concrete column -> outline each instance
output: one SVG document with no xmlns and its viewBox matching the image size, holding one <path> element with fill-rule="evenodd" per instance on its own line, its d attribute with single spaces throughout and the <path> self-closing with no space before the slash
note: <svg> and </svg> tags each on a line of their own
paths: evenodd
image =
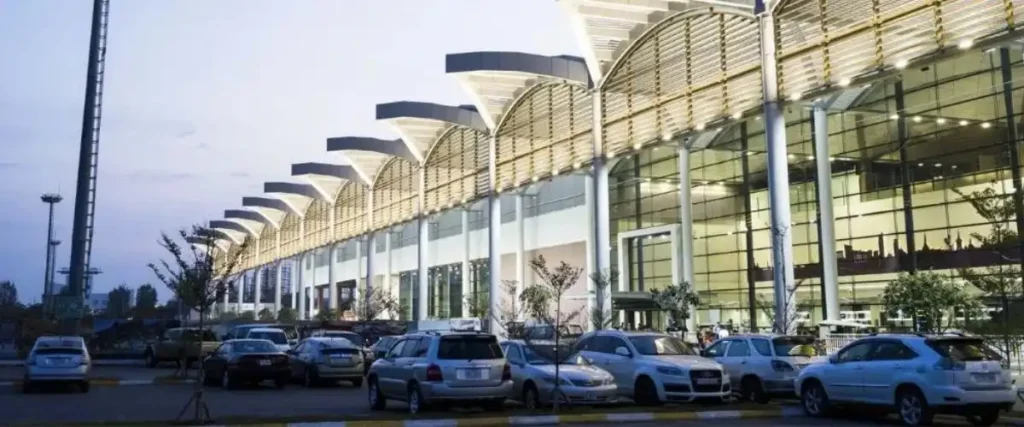
<svg viewBox="0 0 1024 427">
<path fill-rule="evenodd" d="M 693 246 L 692 211 L 692 187 L 690 175 L 690 151 L 687 146 L 683 145 L 678 148 L 679 189 L 680 201 L 680 255 L 680 264 L 682 268 L 682 281 L 688 283 L 695 292 Z M 697 327 L 697 307 L 690 307 L 690 315 L 686 322 L 686 337 L 696 337 Z"/>
<path fill-rule="evenodd" d="M 375 233 L 371 232 L 367 237 L 367 242 L 365 276 L 365 287 L 366 291 L 364 297 L 364 303 L 368 302 L 374 286 L 373 280 L 374 280 L 375 271 L 373 267 L 374 261 L 374 256 L 376 252 L 375 237 Z"/>
<path fill-rule="evenodd" d="M 588 316 L 592 313 L 597 304 L 597 296 L 594 281 L 589 279 L 601 272 L 597 269 L 596 256 L 596 233 L 588 230 L 596 230 L 596 210 L 594 194 L 594 181 L 592 173 L 588 172 L 584 174 L 585 180 L 585 205 L 587 230 L 590 231 L 586 234 L 585 241 L 585 245 L 586 273 L 588 278 L 587 285 L 587 291 L 586 312 Z M 594 326 L 592 322 L 587 322 L 586 327 L 588 331 L 594 330 Z M 615 286 L 615 284 L 609 284 L 609 291 L 611 286 Z"/>
<path fill-rule="evenodd" d="M 248 271 L 243 271 L 240 275 L 236 283 L 237 287 L 237 293 L 236 310 L 239 315 L 243 312 L 244 288 L 247 281 Z"/>
<path fill-rule="evenodd" d="M 594 163 L 593 191 L 595 207 L 595 225 L 594 232 L 595 266 L 598 271 L 610 271 L 612 267 L 610 257 L 611 244 L 610 227 L 609 188 L 608 166 L 604 158 L 597 158 Z M 611 287 L 602 295 L 598 296 L 597 306 L 608 312 L 612 309 Z"/>
<path fill-rule="evenodd" d="M 784 323 L 796 304 L 795 298 L 787 298 L 791 288 L 795 284 L 792 248 L 792 223 L 790 207 L 788 167 L 785 121 L 779 94 L 776 67 L 775 42 L 775 23 L 770 6 L 760 17 L 762 64 L 764 99 L 764 115 L 767 152 L 770 217 L 772 237 L 772 249 L 776 331 L 790 334 L 793 330 L 781 330 L 780 326 Z M 788 329 L 793 329 L 790 324 Z"/>
<path fill-rule="evenodd" d="M 525 215 L 524 200 L 525 195 L 521 192 L 515 195 L 516 230 L 516 262 L 515 269 L 517 285 L 515 297 L 517 301 L 527 285 L 527 273 L 525 249 L 525 224 L 524 219 Z"/>
<path fill-rule="evenodd" d="M 392 287 L 392 277 L 393 273 L 392 266 L 392 232 L 390 228 L 385 230 L 384 239 L 385 237 L 385 265 L 384 272 L 383 289 L 391 295 L 397 296 Z"/>
<path fill-rule="evenodd" d="M 336 251 L 337 246 L 334 244 L 330 244 L 327 249 L 328 253 L 328 304 L 327 308 L 333 310 L 340 310 L 340 302 L 338 298 L 339 293 L 336 288 L 336 269 L 335 267 Z"/>
<path fill-rule="evenodd" d="M 293 300 L 297 306 L 299 320 L 307 320 L 306 309 L 305 287 L 303 283 L 303 278 L 304 274 L 306 254 L 302 253 L 297 256 L 297 280 L 294 287 L 293 296 Z"/>
<path fill-rule="evenodd" d="M 261 292 L 262 284 L 264 277 L 264 266 L 258 266 L 255 272 L 254 299 L 254 315 L 256 315 L 258 320 L 258 315 L 261 308 L 260 302 L 261 298 Z"/>
<path fill-rule="evenodd" d="M 308 318 L 310 319 L 314 318 L 316 307 L 314 303 L 316 294 L 316 286 L 318 285 L 317 276 L 317 258 L 320 250 L 314 249 L 310 251 L 308 256 L 311 267 L 310 275 L 311 277 L 310 282 L 310 286 L 308 287 L 305 295 L 307 307 L 309 312 Z"/>
<path fill-rule="evenodd" d="M 277 274 L 275 275 L 274 296 L 274 313 L 276 319 L 282 307 L 281 302 L 281 297 L 283 277 L 283 265 L 285 261 L 280 259 L 277 261 L 276 268 Z"/>
<path fill-rule="evenodd" d="M 356 285 L 352 292 L 352 299 L 354 303 L 360 301 L 363 294 L 360 289 L 360 281 L 365 281 L 366 272 L 368 264 L 363 261 L 363 255 L 365 251 L 365 243 L 363 237 L 358 237 L 355 239 L 356 249 L 356 259 L 357 270 Z"/>
<path fill-rule="evenodd" d="M 418 278 L 418 290 L 417 288 L 418 301 L 415 314 L 417 320 L 424 320 L 428 319 L 429 273 L 428 249 L 429 237 L 429 218 L 425 216 L 421 216 L 418 220 Z"/>
<path fill-rule="evenodd" d="M 470 265 L 471 261 L 470 250 L 470 209 L 467 207 L 461 211 L 461 219 L 463 243 L 461 271 L 462 283 L 462 317 L 466 318 L 470 317 L 470 307 L 468 303 L 470 293 L 472 292 L 472 287 L 470 281 Z"/>
<path fill-rule="evenodd" d="M 221 313 L 222 315 L 226 314 L 229 310 L 230 306 L 230 287 L 234 285 L 231 279 L 227 279 L 227 285 L 224 291 L 223 299 L 221 307 Z"/>
<path fill-rule="evenodd" d="M 501 210 L 500 195 L 497 193 L 492 193 L 487 200 L 487 208 L 489 209 L 488 240 L 488 252 L 489 260 L 488 264 L 489 290 L 489 307 L 498 307 L 501 303 L 502 288 L 501 287 L 501 254 L 500 250 L 501 226 Z M 490 320 L 489 331 L 495 335 L 504 333 L 495 316 L 491 316 Z"/>
<path fill-rule="evenodd" d="M 813 117 L 816 171 L 817 179 L 819 226 L 819 243 L 821 251 L 825 305 L 827 315 L 826 320 L 840 320 L 840 312 L 838 296 L 838 279 L 833 202 L 831 175 L 831 162 L 829 152 L 829 135 L 827 117 L 827 111 L 818 105 L 813 110 Z"/>
</svg>

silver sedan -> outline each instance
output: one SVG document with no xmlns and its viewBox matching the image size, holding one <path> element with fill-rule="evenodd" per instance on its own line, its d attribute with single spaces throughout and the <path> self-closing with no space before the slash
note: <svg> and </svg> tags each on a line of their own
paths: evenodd
<svg viewBox="0 0 1024 427">
<path fill-rule="evenodd" d="M 557 381 L 560 386 L 560 402 L 583 405 L 611 403 L 617 399 L 617 389 L 613 376 L 606 371 L 590 364 L 583 358 L 564 345 L 558 347 L 558 357 L 555 357 L 555 345 L 529 344 L 519 341 L 506 341 L 501 344 L 511 367 L 513 383 L 512 399 L 522 402 L 531 409 L 553 403 L 556 378 L 556 360 L 561 360 L 557 365 Z"/>
</svg>

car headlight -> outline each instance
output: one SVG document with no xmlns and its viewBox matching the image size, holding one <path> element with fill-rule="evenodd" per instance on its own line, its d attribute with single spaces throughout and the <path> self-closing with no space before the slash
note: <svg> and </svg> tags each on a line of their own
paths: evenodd
<svg viewBox="0 0 1024 427">
<path fill-rule="evenodd" d="M 672 376 L 683 376 L 683 372 L 680 368 L 664 366 L 660 366 L 656 368 L 658 373 L 660 374 Z"/>
<path fill-rule="evenodd" d="M 610 377 L 605 377 L 602 381 L 602 385 L 611 385 L 615 384 L 615 381 L 613 377 L 609 376 Z"/>
<path fill-rule="evenodd" d="M 555 382 L 555 377 L 553 376 L 544 376 L 546 377 L 542 377 L 542 381 L 549 384 L 554 384 Z M 565 386 L 570 386 L 571 382 L 567 379 L 563 377 L 558 379 L 560 379 L 560 385 Z"/>
</svg>

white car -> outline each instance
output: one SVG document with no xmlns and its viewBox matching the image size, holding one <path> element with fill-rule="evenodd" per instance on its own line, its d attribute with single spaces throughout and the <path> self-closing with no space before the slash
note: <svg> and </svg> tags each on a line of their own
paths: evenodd
<svg viewBox="0 0 1024 427">
<path fill-rule="evenodd" d="M 654 405 L 664 402 L 687 402 L 702 398 L 725 399 L 731 396 L 730 379 L 723 366 L 713 360 L 703 358 L 688 344 L 673 336 L 658 333 L 603 330 L 584 334 L 577 343 L 577 350 L 598 367 L 613 374 L 619 395 L 630 398 L 642 405 Z"/>
<path fill-rule="evenodd" d="M 280 352 L 288 352 L 291 348 L 286 332 L 284 330 L 276 328 L 254 328 L 249 330 L 244 338 L 247 339 L 261 339 L 271 341 Z"/>
<path fill-rule="evenodd" d="M 851 343 L 824 362 L 809 365 L 801 371 L 795 384 L 805 412 L 814 417 L 827 416 L 834 405 L 864 405 L 882 408 L 896 413 L 905 425 L 928 425 L 937 413 L 965 415 L 973 425 L 992 425 L 998 420 L 1001 410 L 1010 410 L 1016 401 L 1016 388 L 1008 370 L 999 357 L 978 338 L 954 336 L 936 336 L 887 334 L 869 337 Z"/>
<path fill-rule="evenodd" d="M 701 352 L 703 356 L 714 359 L 725 367 L 731 379 L 733 391 L 738 391 L 745 400 L 766 404 L 772 397 L 791 397 L 794 393 L 794 381 L 802 368 L 817 360 L 822 361 L 815 338 L 810 336 L 765 335 L 737 335 L 720 339 Z"/>
</svg>

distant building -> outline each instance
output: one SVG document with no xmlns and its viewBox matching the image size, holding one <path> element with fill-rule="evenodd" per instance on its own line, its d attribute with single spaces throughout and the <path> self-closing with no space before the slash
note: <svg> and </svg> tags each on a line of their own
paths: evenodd
<svg viewBox="0 0 1024 427">
<path fill-rule="evenodd" d="M 87 310 L 95 314 L 102 313 L 106 311 L 109 305 L 109 293 L 91 293 L 85 301 Z M 128 303 L 129 309 L 135 306 L 136 290 L 132 289 L 131 292 Z"/>
</svg>

